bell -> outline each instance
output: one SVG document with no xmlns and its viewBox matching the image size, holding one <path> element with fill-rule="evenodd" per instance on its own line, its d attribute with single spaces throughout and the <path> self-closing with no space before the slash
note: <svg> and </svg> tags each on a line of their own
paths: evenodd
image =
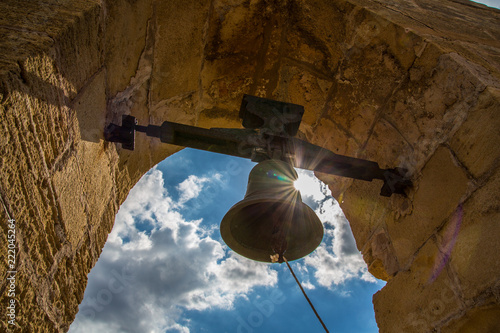
<svg viewBox="0 0 500 333">
<path fill-rule="evenodd" d="M 300 192 L 294 188 L 293 182 L 299 177 L 291 165 L 279 160 L 267 160 L 257 164 L 250 172 L 246 194 L 243 200 L 234 205 L 226 214 L 221 222 L 220 229 L 222 238 L 231 249 L 243 256 L 253 260 L 272 263 L 271 256 L 278 254 L 282 263 L 284 255 L 289 262 L 304 257 L 316 249 L 322 241 L 323 235 L 323 225 L 312 209 L 302 202 Z"/>
</svg>

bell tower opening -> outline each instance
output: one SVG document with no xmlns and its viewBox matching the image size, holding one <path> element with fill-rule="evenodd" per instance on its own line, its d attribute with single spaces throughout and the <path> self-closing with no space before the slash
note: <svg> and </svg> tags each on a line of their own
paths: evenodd
<svg viewBox="0 0 500 333">
<path fill-rule="evenodd" d="M 320 326 L 297 287 L 285 265 L 252 261 L 232 251 L 224 242 L 219 231 L 221 221 L 228 210 L 245 196 L 249 174 L 256 164 L 248 160 L 187 148 L 169 157 L 145 174 L 131 191 L 119 210 L 114 225 L 99 260 L 89 275 L 89 280 L 83 301 L 69 332 L 86 332 L 100 329 L 108 332 L 135 331 L 165 331 L 169 332 L 200 331 L 202 327 L 208 332 L 234 331 L 243 332 L 275 331 L 276 327 L 290 331 L 305 331 Z M 318 248 L 310 254 L 291 263 L 329 328 L 335 331 L 351 330 L 362 331 L 377 330 L 371 300 L 373 293 L 385 285 L 384 281 L 377 280 L 370 275 L 356 245 L 348 224 L 339 206 L 329 192 L 328 187 L 308 171 L 297 169 L 299 189 L 304 204 L 317 214 L 324 229 L 324 236 Z M 301 313 L 294 320 L 289 313 Z"/>
</svg>

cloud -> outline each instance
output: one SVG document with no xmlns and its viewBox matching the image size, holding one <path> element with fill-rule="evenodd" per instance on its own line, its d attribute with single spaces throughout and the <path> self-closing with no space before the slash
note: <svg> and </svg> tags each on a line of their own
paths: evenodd
<svg viewBox="0 0 500 333">
<path fill-rule="evenodd" d="M 177 189 L 180 193 L 179 204 L 181 205 L 190 200 L 197 197 L 200 193 L 203 187 L 203 184 L 209 181 L 209 179 L 205 177 L 198 177 L 194 175 L 190 175 L 187 179 L 180 183 L 177 187 Z"/>
<path fill-rule="evenodd" d="M 302 186 L 299 187 L 301 193 L 304 191 L 306 195 L 302 194 L 303 198 L 312 198 L 315 203 L 315 207 L 312 207 L 324 225 L 325 231 L 325 236 L 321 245 L 310 255 L 304 259 L 303 265 L 309 268 L 319 285 L 330 289 L 334 289 L 348 280 L 355 279 L 360 279 L 369 282 L 376 282 L 376 279 L 368 272 L 366 264 L 356 246 L 355 240 L 349 225 L 339 205 L 331 195 L 326 185 L 317 179 L 311 171 L 298 170 L 299 178 L 302 178 Z M 303 272 L 302 276 L 307 277 Z M 309 203 L 305 199 L 304 203 Z"/>
<path fill-rule="evenodd" d="M 251 261 L 233 253 L 227 256 L 228 248 L 212 238 L 200 226 L 201 220 L 186 221 L 178 210 L 182 203 L 195 198 L 211 179 L 190 176 L 177 187 L 181 193 L 178 203 L 172 200 L 164 187 L 161 170 L 152 169 L 133 188 L 117 214 L 115 224 L 98 262 L 89 275 L 89 280 L 84 299 L 69 332 L 164 332 L 168 330 L 174 332 L 189 332 L 188 323 L 182 316 L 183 310 L 204 310 L 212 308 L 230 309 L 237 298 L 243 297 L 256 286 L 271 286 L 277 283 L 277 272 L 268 265 Z M 221 176 L 213 175 L 216 181 Z"/>
</svg>

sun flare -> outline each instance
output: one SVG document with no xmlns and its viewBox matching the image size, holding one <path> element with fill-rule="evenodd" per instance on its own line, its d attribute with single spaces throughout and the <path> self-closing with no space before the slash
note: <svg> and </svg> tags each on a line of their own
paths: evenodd
<svg viewBox="0 0 500 333">
<path fill-rule="evenodd" d="M 313 195 L 318 192 L 319 187 L 320 187 L 317 179 L 312 171 L 304 170 L 297 170 L 298 175 L 298 179 L 294 183 L 294 188 L 300 191 L 303 196 L 309 195 Z"/>
</svg>

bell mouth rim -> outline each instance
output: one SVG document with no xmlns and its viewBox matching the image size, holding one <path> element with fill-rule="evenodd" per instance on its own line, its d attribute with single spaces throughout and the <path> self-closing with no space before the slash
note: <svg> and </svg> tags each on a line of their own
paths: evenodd
<svg viewBox="0 0 500 333">
<path fill-rule="evenodd" d="M 262 197 L 259 198 L 251 199 L 241 201 L 232 206 L 223 218 L 220 224 L 220 233 L 223 240 L 228 247 L 236 253 L 244 257 L 252 260 L 261 262 L 272 263 L 270 256 L 274 254 L 261 250 L 262 255 L 251 257 L 247 256 L 249 248 L 237 242 L 230 229 L 230 221 L 232 217 L 236 212 L 236 211 L 254 204 L 262 203 Z M 299 256 L 295 255 L 291 255 L 287 256 L 287 251 L 284 255 L 288 261 L 292 261 L 300 259 L 314 252 L 318 246 L 322 243 L 324 235 L 324 228 L 321 221 L 313 210 L 305 203 L 301 202 L 305 211 L 314 222 L 315 226 L 321 231 L 321 237 L 315 238 L 314 247 L 310 247 L 302 252 L 308 252 Z M 283 203 L 291 206 L 290 202 L 282 199 L 274 198 L 266 198 L 267 202 L 272 203 Z"/>
</svg>

